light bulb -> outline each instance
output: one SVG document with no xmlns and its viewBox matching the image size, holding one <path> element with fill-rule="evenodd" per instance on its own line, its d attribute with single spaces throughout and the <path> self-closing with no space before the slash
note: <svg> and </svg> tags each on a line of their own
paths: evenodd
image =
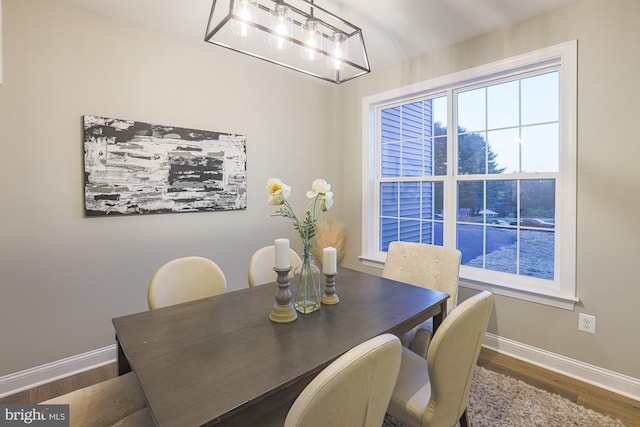
<svg viewBox="0 0 640 427">
<path fill-rule="evenodd" d="M 256 28 L 248 23 L 255 22 L 253 4 L 248 0 L 239 0 L 236 4 L 234 12 L 238 19 L 234 23 L 232 30 L 237 36 L 246 37 L 255 34 Z"/>
<path fill-rule="evenodd" d="M 346 65 L 343 59 L 346 59 L 347 51 L 347 45 L 348 41 L 345 33 L 336 30 L 328 41 L 328 49 L 327 49 L 331 56 L 327 56 L 327 65 L 329 68 L 338 70 L 344 68 Z"/>
<path fill-rule="evenodd" d="M 292 44 L 291 40 L 280 36 L 292 37 L 292 25 L 291 18 L 288 17 L 289 8 L 285 5 L 281 3 L 276 3 L 275 7 L 272 13 L 272 24 L 275 34 L 272 34 L 269 40 L 270 46 L 279 49 L 284 49 L 289 48 Z"/>
<path fill-rule="evenodd" d="M 305 46 L 301 51 L 302 58 L 308 60 L 313 61 L 319 59 L 321 55 L 319 52 L 313 49 L 321 49 L 322 35 L 319 29 L 319 24 L 317 20 L 311 18 L 306 21 L 302 28 L 303 34 L 303 39 Z"/>
</svg>

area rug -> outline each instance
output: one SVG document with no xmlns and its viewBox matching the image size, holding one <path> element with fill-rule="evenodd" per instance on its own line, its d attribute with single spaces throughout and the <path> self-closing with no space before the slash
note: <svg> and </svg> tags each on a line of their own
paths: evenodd
<svg viewBox="0 0 640 427">
<path fill-rule="evenodd" d="M 624 424 L 617 420 L 576 404 L 567 399 L 532 386 L 526 383 L 481 367 L 477 367 L 474 374 L 470 395 L 470 401 L 468 412 L 470 427 L 624 427 Z M 404 427 L 406 426 L 391 417 L 387 416 L 382 427 Z"/>
</svg>

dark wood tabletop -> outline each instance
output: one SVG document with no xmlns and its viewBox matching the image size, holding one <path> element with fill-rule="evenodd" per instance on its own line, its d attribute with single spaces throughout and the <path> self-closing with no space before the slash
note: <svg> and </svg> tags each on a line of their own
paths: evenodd
<svg viewBox="0 0 640 427">
<path fill-rule="evenodd" d="M 347 350 L 375 336 L 387 332 L 401 334 L 433 316 L 436 328 L 446 312 L 447 294 L 397 282 L 353 270 L 341 269 L 336 279 L 336 291 L 341 301 L 335 305 L 323 305 L 319 311 L 298 317 L 293 323 L 279 324 L 271 322 L 268 317 L 275 300 L 276 284 L 270 284 L 236 291 L 213 297 L 113 319 L 118 343 L 118 364 L 121 373 L 134 369 L 157 425 L 161 427 L 216 425 L 243 425 L 242 418 L 292 398 L 322 369 Z"/>
</svg>

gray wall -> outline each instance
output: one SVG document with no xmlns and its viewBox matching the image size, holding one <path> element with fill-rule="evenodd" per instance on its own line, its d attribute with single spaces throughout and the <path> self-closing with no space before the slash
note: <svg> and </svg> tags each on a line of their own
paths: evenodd
<svg viewBox="0 0 640 427">
<path fill-rule="evenodd" d="M 637 24 L 640 13 L 640 0 L 580 0 L 567 7 L 542 15 L 501 31 L 494 32 L 373 73 L 365 78 L 356 80 L 341 91 L 342 120 L 339 126 L 344 155 L 337 168 L 343 186 L 336 201 L 337 211 L 347 222 L 351 237 L 346 257 L 348 266 L 376 273 L 376 269 L 363 268 L 356 257 L 360 254 L 361 222 L 361 202 L 359 198 L 343 198 L 342 193 L 360 194 L 361 181 L 342 179 L 349 174 L 360 176 L 362 158 L 361 107 L 358 103 L 362 97 L 578 38 L 578 200 L 577 231 L 577 292 L 580 300 L 574 312 L 499 296 L 489 332 L 522 343 L 640 379 L 640 342 L 638 335 L 640 287 L 636 266 L 640 257 L 640 222 L 637 217 L 640 206 L 640 148 L 637 125 L 640 114 L 638 73 L 640 69 L 640 28 Z M 579 311 L 597 315 L 596 335 L 588 334 L 577 330 Z M 462 289 L 462 298 L 473 292 Z"/>
<path fill-rule="evenodd" d="M 3 203 L 0 209 L 0 376 L 113 344 L 112 317 L 146 309 L 146 290 L 149 279 L 160 263 L 177 256 L 194 253 L 212 258 L 223 267 L 233 290 L 246 285 L 246 263 L 253 250 L 283 235 L 296 239 L 285 219 L 270 218 L 263 187 L 268 176 L 282 176 L 301 197 L 312 179 L 322 175 L 334 185 L 336 202 L 330 214 L 348 224 L 346 267 L 380 273 L 359 263 L 361 232 L 361 97 L 573 39 L 579 39 L 578 241 L 577 266 L 579 306 L 572 312 L 499 296 L 490 332 L 513 340 L 640 379 L 640 343 L 637 337 L 639 288 L 635 264 L 640 257 L 640 223 L 637 219 L 640 147 L 635 130 L 640 108 L 637 102 L 640 30 L 636 25 L 640 4 L 637 0 L 585 0 L 505 29 L 398 64 L 336 87 L 208 45 L 187 45 L 49 0 L 3 0 L 4 81 L 0 88 L 0 189 Z M 248 206 L 247 211 L 85 219 L 82 215 L 82 152 L 81 115 L 91 114 L 248 135 Z M 578 310 L 597 315 L 597 335 L 577 332 Z M 305 200 L 296 196 L 294 203 L 301 208 Z"/>
<path fill-rule="evenodd" d="M 269 217 L 274 209 L 266 203 L 265 183 L 270 176 L 278 176 L 293 186 L 293 205 L 302 209 L 307 200 L 304 195 L 314 178 L 326 175 L 324 142 L 333 126 L 329 108 L 334 87 L 319 85 L 316 80 L 206 43 L 188 45 L 50 0 L 3 0 L 4 81 L 0 86 L 0 240 L 0 376 L 99 348 L 115 343 L 111 318 L 147 309 L 145 292 L 154 270 L 173 257 L 195 254 L 214 259 L 224 271 L 232 290 L 247 286 L 246 269 L 252 251 L 280 237 L 290 237 L 295 247 L 293 228 L 285 219 Z M 246 211 L 93 218 L 83 218 L 82 114 L 98 115 L 192 128 L 243 134 L 247 136 L 248 200 Z"/>
</svg>

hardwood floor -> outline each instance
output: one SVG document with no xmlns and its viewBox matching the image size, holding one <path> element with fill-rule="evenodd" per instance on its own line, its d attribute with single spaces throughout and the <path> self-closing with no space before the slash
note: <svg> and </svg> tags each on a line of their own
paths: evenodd
<svg viewBox="0 0 640 427">
<path fill-rule="evenodd" d="M 521 380 L 536 387 L 558 394 L 578 404 L 620 420 L 628 427 L 640 427 L 640 402 L 556 373 L 493 351 L 483 348 L 478 361 L 478 365 L 497 372 L 502 373 Z M 37 403 L 113 377 L 117 375 L 117 364 L 113 363 L 96 369 L 85 372 L 9 396 L 0 399 L 0 404 L 23 403 Z"/>
<path fill-rule="evenodd" d="M 26 403 L 35 404 L 84 387 L 115 377 L 117 374 L 117 366 L 115 362 L 110 364 L 49 383 L 5 397 L 0 399 L 0 404 Z"/>
</svg>

